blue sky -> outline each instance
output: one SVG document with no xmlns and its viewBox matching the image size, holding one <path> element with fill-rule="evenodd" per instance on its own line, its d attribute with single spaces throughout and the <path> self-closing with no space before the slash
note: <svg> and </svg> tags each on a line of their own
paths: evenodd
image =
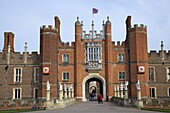
<svg viewBox="0 0 170 113">
<path fill-rule="evenodd" d="M 170 0 L 0 0 L 0 45 L 0 52 L 3 48 L 4 38 L 4 32 L 13 32 L 15 35 L 15 51 L 24 52 L 24 43 L 27 42 L 28 44 L 28 51 L 30 52 L 35 51 L 39 51 L 39 40 L 40 36 L 39 32 L 41 25 L 54 25 L 54 16 L 59 16 L 61 23 L 61 35 L 62 41 L 67 42 L 74 41 L 74 24 L 78 15 L 81 21 L 83 21 L 84 25 L 84 29 L 87 33 L 91 29 L 92 13 L 92 7 L 98 8 L 99 12 L 94 15 L 93 19 L 95 23 L 95 29 L 99 32 L 102 28 L 102 21 L 105 20 L 105 22 L 108 15 L 112 24 L 112 41 L 124 41 L 126 36 L 125 29 L 125 20 L 129 14 L 132 16 L 132 24 L 143 24 L 147 26 L 148 34 L 148 50 L 160 50 L 160 42 L 164 40 L 165 49 L 170 51 L 170 12 L 169 14 L 170 6 Z"/>
</svg>

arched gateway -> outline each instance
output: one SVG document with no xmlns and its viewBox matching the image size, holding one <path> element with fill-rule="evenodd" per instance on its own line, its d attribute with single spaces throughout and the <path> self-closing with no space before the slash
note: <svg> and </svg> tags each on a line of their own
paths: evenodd
<svg viewBox="0 0 170 113">
<path fill-rule="evenodd" d="M 91 91 L 89 91 L 91 87 L 95 87 L 95 86 L 91 85 L 90 87 L 90 84 L 89 83 L 93 81 L 94 83 L 94 81 L 98 83 L 98 85 L 95 85 L 99 87 L 96 87 L 97 93 L 98 92 L 99 92 L 103 95 L 104 101 L 106 98 L 106 82 L 104 78 L 97 73 L 91 73 L 83 79 L 82 84 L 82 94 L 83 96 L 82 101 L 86 101 L 89 100 L 89 92 Z"/>
</svg>

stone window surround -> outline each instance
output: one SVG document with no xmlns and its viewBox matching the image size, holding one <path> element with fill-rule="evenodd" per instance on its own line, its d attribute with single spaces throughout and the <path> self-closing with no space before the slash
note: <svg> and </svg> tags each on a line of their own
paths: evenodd
<svg viewBox="0 0 170 113">
<path fill-rule="evenodd" d="M 37 99 L 34 97 L 36 96 L 36 92 L 34 91 L 38 90 L 39 93 L 39 88 L 37 87 L 35 88 L 33 88 L 33 99 Z M 39 96 L 39 95 L 38 94 L 38 96 Z"/>
<path fill-rule="evenodd" d="M 166 69 L 166 76 L 168 82 L 170 79 L 170 66 L 167 66 Z M 169 68 L 169 72 L 168 71 Z M 168 75 L 169 74 L 169 77 Z"/>
<path fill-rule="evenodd" d="M 117 56 L 117 61 L 120 62 L 124 62 L 125 61 L 125 57 L 124 53 L 118 53 Z"/>
<path fill-rule="evenodd" d="M 62 55 L 62 62 L 64 63 L 65 62 L 69 62 L 70 58 L 70 54 L 66 53 L 65 53 L 63 54 Z"/>
<path fill-rule="evenodd" d="M 34 83 L 38 83 L 39 81 L 39 80 L 40 72 L 39 74 L 40 70 L 39 67 L 34 67 Z M 36 80 L 36 78 L 38 75 L 38 80 Z M 38 68 L 38 73 L 36 72 L 37 70 Z"/>
<path fill-rule="evenodd" d="M 14 83 L 21 83 L 22 81 L 22 68 L 20 67 L 15 67 L 14 70 Z M 21 74 L 19 75 L 16 75 L 16 72 L 17 69 L 21 69 Z M 17 77 L 21 76 L 20 77 L 20 81 L 18 81 L 16 80 L 16 76 L 19 76 Z M 18 79 L 19 79 L 19 78 L 18 77 Z"/>
<path fill-rule="evenodd" d="M 93 42 L 87 42 L 89 43 L 85 43 L 85 62 L 94 61 L 101 61 L 102 59 L 102 47 L 101 43 Z"/>
<path fill-rule="evenodd" d="M 70 72 L 66 71 L 65 71 L 63 72 L 62 73 L 62 81 L 69 81 L 70 79 Z M 64 79 L 64 73 L 68 73 L 68 74 L 67 78 L 69 79 Z"/>
<path fill-rule="evenodd" d="M 149 68 L 153 68 L 154 72 L 154 80 L 153 81 L 156 81 L 155 71 L 155 67 L 153 66 L 149 66 Z M 152 80 L 149 79 L 149 81 L 152 81 Z M 149 73 L 149 77 L 150 79 L 150 75 Z"/>
<path fill-rule="evenodd" d="M 123 71 L 121 72 L 122 71 L 118 72 L 118 80 L 125 80 L 126 78 L 126 73 Z M 122 74 L 123 72 L 124 74 L 124 78 L 120 78 L 120 72 Z"/>
<path fill-rule="evenodd" d="M 158 88 L 154 87 L 150 87 L 150 97 L 153 98 L 157 98 L 157 93 L 156 89 Z M 151 94 L 151 92 L 152 94 L 151 89 L 154 89 L 155 97 L 152 97 Z"/>
<path fill-rule="evenodd" d="M 22 88 L 18 88 L 13 88 L 13 99 L 17 99 L 22 99 Z M 18 98 L 18 95 L 17 98 L 15 98 L 15 90 L 17 89 L 17 91 L 20 89 L 20 98 Z M 17 94 L 18 94 L 19 93 L 17 93 Z"/>
</svg>

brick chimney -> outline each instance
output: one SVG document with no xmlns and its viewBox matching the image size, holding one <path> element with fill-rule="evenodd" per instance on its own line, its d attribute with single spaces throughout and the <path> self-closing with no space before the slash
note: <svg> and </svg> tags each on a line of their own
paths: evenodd
<svg viewBox="0 0 170 113">
<path fill-rule="evenodd" d="M 11 32 L 5 32 L 4 35 L 4 45 L 3 52 L 7 52 L 8 50 L 8 45 L 10 45 L 10 52 L 14 52 L 14 34 Z"/>
</svg>

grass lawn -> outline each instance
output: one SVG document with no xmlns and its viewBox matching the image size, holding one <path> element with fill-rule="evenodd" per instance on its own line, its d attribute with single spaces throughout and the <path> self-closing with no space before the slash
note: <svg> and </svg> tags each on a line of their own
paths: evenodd
<svg viewBox="0 0 170 113">
<path fill-rule="evenodd" d="M 0 113 L 13 113 L 26 112 L 33 112 L 35 110 L 28 109 L 26 110 L 0 110 Z"/>
<path fill-rule="evenodd" d="M 142 108 L 142 110 L 154 111 L 161 112 L 170 112 L 170 109 L 166 109 L 154 108 Z"/>
</svg>

